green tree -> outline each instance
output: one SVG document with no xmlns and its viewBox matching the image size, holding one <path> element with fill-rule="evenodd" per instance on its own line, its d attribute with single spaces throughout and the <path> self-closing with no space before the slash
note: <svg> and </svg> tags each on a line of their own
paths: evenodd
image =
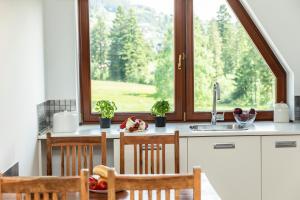
<svg viewBox="0 0 300 200">
<path fill-rule="evenodd" d="M 235 35 L 234 26 L 232 22 L 232 18 L 225 4 L 222 4 L 219 9 L 217 13 L 217 22 L 220 35 L 220 36 L 222 40 L 222 53 L 221 57 L 224 64 L 224 73 L 226 77 L 226 75 L 230 75 L 233 73 L 234 65 L 234 60 L 235 50 L 233 45 L 232 44 L 234 43 Z"/>
<path fill-rule="evenodd" d="M 235 76 L 235 89 L 232 95 L 232 100 L 243 106 L 253 106 L 257 107 L 262 106 L 266 107 L 271 106 L 273 98 L 273 91 L 274 75 L 270 71 L 267 65 L 247 34 L 242 26 L 238 26 L 238 30 L 239 50 L 240 52 L 238 61 L 239 65 L 236 71 Z"/>
<path fill-rule="evenodd" d="M 168 100 L 172 103 L 174 101 L 173 96 L 174 98 L 174 66 L 173 51 L 174 53 L 173 44 L 173 27 L 171 24 L 170 26 L 165 34 L 163 42 L 156 58 L 157 64 L 155 72 L 156 99 L 163 99 Z"/>
<path fill-rule="evenodd" d="M 126 33 L 123 37 L 125 38 L 125 42 L 123 52 L 125 63 L 125 81 L 130 82 L 142 83 L 146 83 L 148 73 L 148 69 L 147 67 L 149 63 L 150 59 L 149 47 L 146 43 L 144 39 L 140 28 L 137 22 L 136 16 L 134 10 L 130 9 L 128 12 L 128 16 L 126 22 Z"/>
<path fill-rule="evenodd" d="M 99 15 L 96 18 L 96 22 L 92 28 L 91 31 L 90 35 L 91 53 L 91 78 L 94 80 L 103 80 L 107 78 L 108 74 L 107 67 L 108 69 L 107 62 L 107 53 L 109 44 L 108 37 L 108 33 L 105 22 L 105 19 Z"/>
<path fill-rule="evenodd" d="M 110 48 L 108 54 L 109 59 L 110 63 L 109 68 L 109 76 L 111 80 L 125 81 L 125 65 L 126 61 L 123 54 L 124 52 L 124 48 L 126 39 L 125 34 L 126 36 L 126 15 L 124 10 L 122 7 L 118 7 L 116 12 L 116 16 L 113 22 L 113 24 L 112 28 L 110 32 L 110 37 L 111 41 Z"/>
<path fill-rule="evenodd" d="M 205 28 L 203 24 L 200 20 L 199 17 L 195 17 L 194 22 L 194 95 L 195 101 L 194 99 L 196 109 L 199 110 L 200 107 L 206 107 L 211 104 L 210 103 L 211 101 L 209 97 L 210 95 L 211 94 L 206 92 L 211 90 L 211 83 L 210 78 L 211 79 L 210 75 L 213 71 L 210 60 L 209 61 L 210 52 L 208 51 L 209 47 L 208 40 L 208 36 L 205 32 Z"/>
<path fill-rule="evenodd" d="M 115 80 L 131 82 L 140 83 L 147 83 L 148 72 L 147 69 L 150 59 L 150 49 L 148 45 L 145 41 L 143 37 L 142 32 L 137 22 L 136 16 L 134 10 L 130 9 L 127 13 L 122 7 L 118 7 L 115 20 L 113 22 L 113 26 L 111 30 L 111 43 L 109 52 L 110 68 L 109 66 L 110 76 L 110 80 Z"/>
</svg>

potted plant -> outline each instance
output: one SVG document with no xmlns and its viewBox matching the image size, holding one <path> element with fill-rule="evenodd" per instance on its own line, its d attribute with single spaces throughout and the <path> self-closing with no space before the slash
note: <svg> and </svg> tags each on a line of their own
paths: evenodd
<svg viewBox="0 0 300 200">
<path fill-rule="evenodd" d="M 166 118 L 165 114 L 170 111 L 170 107 L 169 102 L 164 100 L 159 100 L 161 101 L 158 101 L 152 106 L 151 111 L 152 115 L 156 116 L 155 117 L 155 123 L 156 127 L 165 127 L 166 123 Z"/>
<path fill-rule="evenodd" d="M 110 128 L 111 120 L 114 116 L 114 114 L 117 109 L 117 108 L 114 102 L 112 101 L 105 100 L 101 100 L 96 103 L 95 110 L 99 113 L 100 117 L 100 124 L 101 128 Z"/>
</svg>

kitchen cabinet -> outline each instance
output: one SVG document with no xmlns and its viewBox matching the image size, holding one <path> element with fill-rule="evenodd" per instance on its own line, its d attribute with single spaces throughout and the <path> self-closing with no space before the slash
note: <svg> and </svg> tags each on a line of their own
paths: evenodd
<svg viewBox="0 0 300 200">
<path fill-rule="evenodd" d="M 205 172 L 212 185 L 222 200 L 261 200 L 261 162 L 260 157 L 261 153 L 260 136 L 244 136 L 240 137 L 236 137 L 192 137 L 188 138 L 188 171 L 191 172 L 194 166 L 200 166 L 203 172 Z"/>
<path fill-rule="evenodd" d="M 180 138 L 179 142 L 180 146 L 180 173 L 186 173 L 187 171 L 187 138 Z M 125 147 L 125 173 L 134 173 L 134 165 L 133 167 L 134 161 L 133 145 L 128 145 L 126 146 Z M 173 173 L 175 172 L 174 165 L 174 145 L 168 144 L 170 145 L 166 145 L 166 173 Z M 114 143 L 114 166 L 118 173 L 120 171 L 119 166 L 120 168 L 120 140 L 115 138 Z M 155 157 L 154 158 L 156 159 L 156 155 L 154 155 Z M 143 152 L 143 156 L 145 155 Z M 159 157 L 162 158 L 162 156 Z M 150 166 L 150 161 L 149 164 Z"/>
<path fill-rule="evenodd" d="M 262 136 L 262 200 L 300 200 L 300 172 L 299 174 L 300 166 L 300 136 L 293 135 L 295 136 Z"/>
</svg>

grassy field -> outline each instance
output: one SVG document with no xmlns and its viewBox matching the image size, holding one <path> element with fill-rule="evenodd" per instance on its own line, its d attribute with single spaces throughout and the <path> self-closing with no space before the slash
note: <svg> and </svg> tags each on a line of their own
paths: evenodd
<svg viewBox="0 0 300 200">
<path fill-rule="evenodd" d="M 149 112 L 151 108 L 155 101 L 154 95 L 155 93 L 155 87 L 150 85 L 139 84 L 133 83 L 129 83 L 110 81 L 98 81 L 92 80 L 92 103 L 95 104 L 95 102 L 101 99 L 114 101 L 117 104 L 118 110 L 117 112 Z"/>
<path fill-rule="evenodd" d="M 131 83 L 118 82 L 114 81 L 98 81 L 92 80 L 92 101 L 93 105 L 99 100 L 103 99 L 104 100 L 111 100 L 116 103 L 118 108 L 117 112 L 149 112 L 152 106 L 156 100 L 154 95 L 156 91 L 155 86 L 141 84 Z M 240 106 L 236 105 L 224 104 L 218 103 L 216 108 L 220 111 L 230 111 L 234 108 Z M 211 112 L 212 106 L 208 104 L 205 108 L 199 109 L 202 107 L 200 106 L 201 102 L 197 102 L 195 111 L 206 111 Z M 264 106 L 256 107 L 256 109 L 270 109 L 268 105 Z M 169 101 L 173 110 L 173 102 L 169 99 Z"/>
</svg>

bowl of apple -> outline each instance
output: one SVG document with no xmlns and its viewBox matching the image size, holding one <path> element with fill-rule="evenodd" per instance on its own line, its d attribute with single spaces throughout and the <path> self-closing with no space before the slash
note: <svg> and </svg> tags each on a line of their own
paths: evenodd
<svg viewBox="0 0 300 200">
<path fill-rule="evenodd" d="M 252 125 L 256 118 L 257 113 L 254 108 L 252 108 L 248 111 L 244 111 L 240 108 L 235 108 L 233 112 L 234 117 L 238 125 L 243 128 L 247 127 L 251 125 Z"/>
</svg>

